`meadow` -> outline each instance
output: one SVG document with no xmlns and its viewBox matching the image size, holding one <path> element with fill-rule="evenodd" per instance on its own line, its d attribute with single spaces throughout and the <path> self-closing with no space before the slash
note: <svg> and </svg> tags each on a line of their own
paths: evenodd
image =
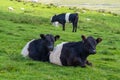
<svg viewBox="0 0 120 80">
<path fill-rule="evenodd" d="M 120 27 L 120 15 L 114 15 L 116 14 L 97 12 L 92 10 L 64 7 L 58 7 L 52 4 L 45 5 L 40 3 L 22 2 L 18 2 L 14 0 L 0 0 L 0 53 L 0 80 L 120 80 Z M 87 66 L 86 68 L 76 67 L 72 67 L 60 66 L 56 65 L 46 62 L 34 61 L 28 58 L 23 58 L 21 54 L 20 54 L 22 49 L 27 42 L 32 39 L 38 39 L 40 33 L 45 34 L 51 34 L 56 35 L 58 34 L 62 37 L 54 44 L 56 45 L 62 42 L 73 41 L 80 41 L 81 39 L 81 35 L 97 37 L 101 37 L 103 40 L 97 47 L 97 54 L 89 56 L 88 59 L 89 60 L 93 63 L 93 67 Z M 77 12 L 75 11 L 79 12 L 79 16 L 78 31 L 74 33 L 72 31 L 72 25 L 68 23 L 67 25 L 66 23 L 66 31 L 62 31 L 62 27 L 54 27 L 50 22 L 50 18 L 55 14 L 67 12 Z M 11 6 L 15 9 L 13 11 L 9 11 L 7 7 Z M 26 10 L 21 10 L 21 8 L 23 8 Z"/>
</svg>

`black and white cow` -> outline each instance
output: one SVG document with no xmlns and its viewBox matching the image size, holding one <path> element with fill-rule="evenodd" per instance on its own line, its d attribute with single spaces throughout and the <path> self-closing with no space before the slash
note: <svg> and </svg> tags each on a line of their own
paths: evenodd
<svg viewBox="0 0 120 80">
<path fill-rule="evenodd" d="M 82 41 L 76 42 L 64 42 L 56 46 L 53 51 L 51 51 L 49 59 L 51 63 L 63 66 L 77 66 L 86 67 L 84 66 L 88 65 L 92 66 L 92 62 L 91 64 L 87 59 L 88 56 L 92 54 L 95 54 L 96 52 L 96 45 L 103 40 L 100 38 L 95 39 L 92 37 L 87 37 L 87 38 L 84 36 L 80 36 L 82 37 Z"/>
<path fill-rule="evenodd" d="M 77 30 L 78 17 L 78 13 L 71 13 L 73 14 L 69 13 L 61 13 L 63 14 L 54 15 L 51 20 L 52 23 L 59 22 L 61 25 L 62 23 L 63 31 L 65 31 L 65 23 L 68 22 L 72 23 L 73 27 L 73 28 L 72 32 L 76 32 Z"/>
<path fill-rule="evenodd" d="M 45 34 L 40 34 L 41 39 L 34 39 L 28 42 L 23 49 L 21 53 L 25 58 L 27 56 L 34 60 L 43 61 L 49 61 L 49 52 L 53 50 L 54 46 L 54 42 L 61 37 L 58 35 L 57 34 L 54 38 L 54 36 L 50 34 L 44 35 Z"/>
</svg>

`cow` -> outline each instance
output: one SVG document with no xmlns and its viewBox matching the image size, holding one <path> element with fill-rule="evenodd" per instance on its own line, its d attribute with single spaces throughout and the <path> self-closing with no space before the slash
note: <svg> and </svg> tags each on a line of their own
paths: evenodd
<svg viewBox="0 0 120 80">
<path fill-rule="evenodd" d="M 50 63 L 56 64 L 62 66 L 77 66 L 86 67 L 86 65 L 92 66 L 92 63 L 87 60 L 87 58 L 88 56 L 96 53 L 96 45 L 102 41 L 102 39 L 100 38 L 95 39 L 91 36 L 87 37 L 87 38 L 83 35 L 81 36 L 82 40 L 83 41 L 73 42 L 62 42 L 62 43 L 57 45 L 54 49 L 54 50 L 50 52 L 50 56 L 49 57 Z"/>
<path fill-rule="evenodd" d="M 61 30 L 65 31 L 65 23 L 68 22 L 72 23 L 73 27 L 72 32 L 76 32 L 77 31 L 78 17 L 78 13 L 63 13 L 56 15 L 52 16 L 51 21 L 52 23 L 59 22 L 61 24 L 62 24 L 63 29 Z"/>
<path fill-rule="evenodd" d="M 38 39 L 34 39 L 28 42 L 22 50 L 21 53 L 24 57 L 28 57 L 27 56 L 34 60 L 39 61 L 44 61 L 42 62 L 49 61 L 49 52 L 53 50 L 54 46 L 54 42 L 60 38 L 60 36 L 58 35 L 54 36 L 50 34 L 45 34 L 47 35 L 43 34 L 40 34 L 40 37 L 42 38 Z"/>
</svg>

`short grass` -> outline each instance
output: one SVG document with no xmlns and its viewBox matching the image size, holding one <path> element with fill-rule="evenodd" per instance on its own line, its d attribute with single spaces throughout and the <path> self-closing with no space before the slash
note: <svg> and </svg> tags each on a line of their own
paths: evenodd
<svg viewBox="0 0 120 80">
<path fill-rule="evenodd" d="M 66 24 L 66 31 L 62 31 L 62 27 L 55 27 L 51 25 L 50 21 L 50 17 L 55 14 L 58 13 L 69 12 L 73 12 L 77 11 L 74 9 L 70 9 L 66 7 L 59 8 L 55 6 L 51 5 L 35 4 L 31 3 L 19 2 L 7 0 L 0 0 L 0 45 L 1 43 L 0 50 L 0 80 L 120 80 L 120 67 L 119 69 L 120 63 L 120 28 L 119 30 L 120 24 L 120 16 L 106 13 L 99 13 L 94 11 L 86 10 L 86 13 L 82 13 L 80 8 L 78 11 L 80 12 L 79 17 L 79 23 L 78 30 L 76 33 L 72 33 L 72 25 L 70 24 Z M 30 40 L 34 38 L 37 39 L 41 33 L 43 34 L 47 34 L 49 33 L 55 35 L 59 34 L 61 36 L 60 40 L 57 41 L 56 44 L 67 41 L 77 41 L 81 40 L 80 36 L 82 35 L 89 36 L 100 37 L 104 40 L 97 46 L 97 54 L 88 57 L 89 60 L 93 63 L 93 67 L 91 67 L 87 66 L 86 68 L 76 67 L 67 67 L 63 66 L 63 67 L 52 64 L 45 62 L 34 61 L 28 58 L 23 58 L 20 53 L 25 44 Z M 9 6 L 15 7 L 14 11 L 8 11 Z M 25 11 L 20 10 L 21 6 L 25 8 Z M 91 20 L 87 21 L 88 17 Z"/>
</svg>

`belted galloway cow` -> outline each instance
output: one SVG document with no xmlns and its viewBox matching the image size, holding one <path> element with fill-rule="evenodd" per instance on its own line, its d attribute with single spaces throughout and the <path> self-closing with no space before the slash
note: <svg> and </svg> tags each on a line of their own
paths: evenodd
<svg viewBox="0 0 120 80">
<path fill-rule="evenodd" d="M 43 34 L 40 34 L 40 37 L 42 38 L 38 39 L 34 39 L 30 41 L 26 44 L 22 50 L 21 54 L 25 57 L 27 56 L 34 60 L 41 61 L 49 61 L 49 57 L 50 51 L 52 51 L 54 48 L 54 42 L 60 38 L 60 36 L 58 35 L 54 36 L 50 34 L 45 34 L 47 35 Z"/>
<path fill-rule="evenodd" d="M 84 66 L 88 65 L 92 66 L 92 62 L 91 64 L 87 59 L 88 56 L 96 53 L 96 48 L 97 44 L 101 42 L 102 40 L 103 39 L 99 38 L 96 39 L 91 36 L 87 37 L 87 38 L 83 35 L 81 36 L 82 40 L 83 41 L 73 42 L 62 42 L 62 43 L 57 45 L 54 49 L 55 50 L 51 51 L 49 58 L 49 59 L 51 63 L 63 66 L 77 66 L 86 67 Z"/>
<path fill-rule="evenodd" d="M 57 22 L 61 24 L 62 24 L 63 29 L 61 30 L 65 31 L 65 23 L 67 22 L 72 23 L 73 27 L 72 32 L 76 32 L 77 31 L 78 17 L 78 13 L 63 13 L 56 15 L 52 16 L 51 21 L 53 23 Z"/>
</svg>

